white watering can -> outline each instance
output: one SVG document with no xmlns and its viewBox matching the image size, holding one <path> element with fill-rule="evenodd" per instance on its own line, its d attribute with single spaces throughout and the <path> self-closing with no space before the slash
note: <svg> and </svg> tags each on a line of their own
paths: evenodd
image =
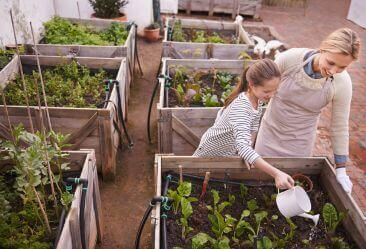
<svg viewBox="0 0 366 249">
<path fill-rule="evenodd" d="M 277 206 L 282 215 L 286 217 L 286 218 L 290 218 L 294 216 L 298 216 L 310 219 L 314 222 L 315 226 L 318 224 L 320 214 L 314 215 L 307 214 L 311 209 L 311 203 L 309 198 L 307 194 L 303 188 L 299 186 L 295 186 L 294 188 L 286 190 L 287 191 L 282 192 L 277 195 L 276 200 Z"/>
</svg>

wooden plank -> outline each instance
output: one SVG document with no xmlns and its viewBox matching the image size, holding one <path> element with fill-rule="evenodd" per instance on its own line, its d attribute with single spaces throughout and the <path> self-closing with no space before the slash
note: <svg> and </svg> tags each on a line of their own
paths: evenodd
<svg viewBox="0 0 366 249">
<path fill-rule="evenodd" d="M 79 147 L 86 137 L 89 136 L 92 131 L 97 128 L 96 122 L 97 116 L 98 118 L 98 113 L 96 112 L 82 127 L 70 135 L 66 141 L 67 144 L 72 144 L 70 147 L 71 151 L 72 150 Z"/>
<path fill-rule="evenodd" d="M 10 62 L 0 71 L 0 90 L 4 88 L 5 88 L 7 82 L 13 80 L 19 72 L 19 65 L 18 67 L 19 60 L 19 56 L 14 56 Z"/>
<path fill-rule="evenodd" d="M 97 241 L 100 242 L 102 241 L 104 233 L 104 225 L 102 211 L 101 200 L 99 187 L 99 183 L 98 178 L 97 169 L 95 166 L 95 157 L 94 160 L 94 164 L 93 171 L 94 175 L 93 182 L 94 186 L 93 197 L 95 216 L 96 220 L 97 234 Z"/>
<path fill-rule="evenodd" d="M 94 190 L 93 177 L 92 161 L 88 159 L 87 164 L 86 179 L 88 179 L 88 188 L 86 193 L 85 202 L 84 218 L 85 222 L 85 231 L 81 231 L 85 233 L 85 236 L 86 248 L 90 248 L 90 240 L 90 234 L 96 234 L 95 229 L 96 231 L 96 227 L 91 227 L 92 222 L 91 221 L 91 214 L 93 210 L 93 194 Z"/>
<path fill-rule="evenodd" d="M 76 208 L 72 207 L 70 210 L 69 215 L 70 216 L 69 219 L 70 232 L 72 244 L 72 248 L 75 249 L 82 249 L 81 238 L 80 224 L 79 220 L 78 211 Z"/>
<path fill-rule="evenodd" d="M 158 249 L 159 247 L 160 249 L 160 211 L 161 207 L 160 203 L 157 203 L 154 208 L 155 214 L 154 220 L 155 226 L 155 232 L 154 236 L 155 240 L 154 248 Z M 156 194 L 157 196 L 161 196 L 161 184 L 162 186 L 161 180 L 162 176 L 161 165 L 161 158 L 159 155 L 157 158 L 157 180 Z"/>
<path fill-rule="evenodd" d="M 347 194 L 338 182 L 337 182 L 334 170 L 330 164 L 327 164 L 323 169 L 321 175 L 321 180 L 322 186 L 327 192 L 332 202 L 337 208 L 339 212 L 346 212 L 347 214 L 346 218 L 342 222 L 344 226 L 349 233 L 361 249 L 366 243 L 366 218 L 362 211 L 355 201 L 351 195 Z"/>
<path fill-rule="evenodd" d="M 112 133 L 111 135 L 112 125 L 110 121 L 111 120 L 98 119 L 99 131 L 100 138 L 99 136 L 100 142 L 101 159 L 103 167 L 102 169 L 103 179 L 108 181 L 110 180 L 114 180 L 115 176 L 115 162 L 116 158 L 115 157 L 115 153 L 116 153 L 112 145 Z"/>
<path fill-rule="evenodd" d="M 158 134 L 159 139 L 158 144 L 159 142 L 159 151 L 163 153 L 172 153 L 172 112 L 168 110 L 160 110 L 158 114 L 159 115 L 158 122 L 158 126 L 159 136 Z"/>
<path fill-rule="evenodd" d="M 214 4 L 215 0 L 209 0 L 209 16 L 213 16 L 214 8 Z"/>
<path fill-rule="evenodd" d="M 187 126 L 178 118 L 176 116 L 172 115 L 172 129 L 178 133 L 180 135 L 187 141 L 192 145 L 197 148 L 200 142 L 200 138 Z"/>
<path fill-rule="evenodd" d="M 81 65 L 85 66 L 89 68 L 96 69 L 104 68 L 105 69 L 118 69 L 120 65 L 121 61 L 121 58 L 109 58 L 87 57 L 76 57 L 70 58 L 72 57 L 49 56 L 43 56 L 39 56 L 40 65 L 55 66 L 64 63 L 69 63 L 73 60 L 75 60 Z M 22 55 L 20 56 L 21 58 L 22 64 L 31 65 L 36 65 L 36 56 L 32 55 Z"/>
</svg>

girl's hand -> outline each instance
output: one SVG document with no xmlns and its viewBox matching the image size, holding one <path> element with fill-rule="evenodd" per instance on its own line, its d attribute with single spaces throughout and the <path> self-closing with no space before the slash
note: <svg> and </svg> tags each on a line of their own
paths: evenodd
<svg viewBox="0 0 366 249">
<path fill-rule="evenodd" d="M 279 171 L 274 178 L 275 180 L 276 187 L 280 189 L 289 189 L 294 187 L 294 181 L 291 176 L 281 171 Z"/>
</svg>

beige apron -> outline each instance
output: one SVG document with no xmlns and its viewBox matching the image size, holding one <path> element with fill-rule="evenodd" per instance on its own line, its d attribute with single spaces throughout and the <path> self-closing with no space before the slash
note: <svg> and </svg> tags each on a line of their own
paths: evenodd
<svg viewBox="0 0 366 249">
<path fill-rule="evenodd" d="M 311 81 L 310 76 L 306 75 L 303 66 L 309 62 L 316 55 L 312 55 L 304 62 L 300 65 L 288 70 L 283 74 L 280 86 L 276 94 L 271 100 L 268 108 L 264 115 L 259 131 L 255 147 L 256 152 L 262 156 L 291 156 L 306 157 L 311 156 L 316 137 L 317 124 L 322 108 L 326 106 L 329 102 L 328 96 L 331 90 L 332 82 L 330 79 L 315 79 L 321 84 L 320 88 L 312 89 L 301 84 L 307 80 Z"/>
</svg>

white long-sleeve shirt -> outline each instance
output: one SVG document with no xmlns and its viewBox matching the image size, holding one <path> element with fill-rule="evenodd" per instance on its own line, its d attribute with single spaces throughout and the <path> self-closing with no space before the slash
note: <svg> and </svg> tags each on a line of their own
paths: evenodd
<svg viewBox="0 0 366 249">
<path fill-rule="evenodd" d="M 214 125 L 207 130 L 202 137 L 199 146 L 192 156 L 205 157 L 222 157 L 238 155 L 252 165 L 256 159 L 260 157 L 252 148 L 252 133 L 257 132 L 262 111 L 261 108 L 255 110 L 244 92 L 239 94 L 237 98 L 226 108 L 221 108 L 217 115 Z"/>
</svg>

